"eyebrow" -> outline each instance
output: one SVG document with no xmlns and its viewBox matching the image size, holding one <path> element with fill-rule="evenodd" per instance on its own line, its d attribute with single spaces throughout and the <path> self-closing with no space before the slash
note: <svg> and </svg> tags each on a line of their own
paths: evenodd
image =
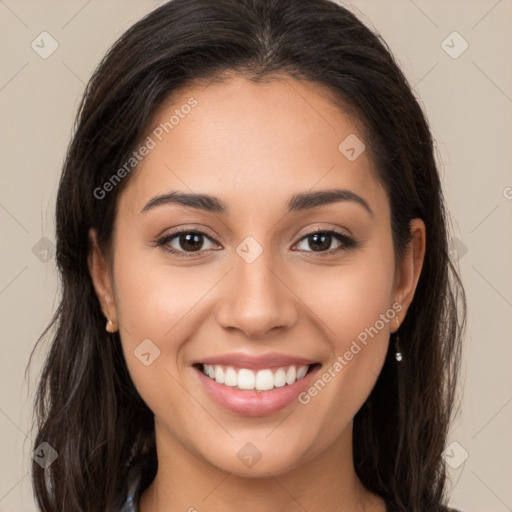
<svg viewBox="0 0 512 512">
<path fill-rule="evenodd" d="M 301 211 L 326 205 L 338 202 L 351 202 L 362 206 L 372 217 L 374 214 L 367 201 L 358 195 L 348 190 L 335 188 L 337 189 L 333 189 L 298 193 L 293 195 L 287 204 L 287 211 L 292 212 Z M 186 193 L 174 191 L 169 193 L 156 196 L 150 199 L 141 212 L 142 213 L 162 205 L 171 204 L 179 204 L 188 207 L 209 212 L 225 214 L 229 213 L 229 208 L 223 201 L 216 197 L 205 194 Z"/>
</svg>

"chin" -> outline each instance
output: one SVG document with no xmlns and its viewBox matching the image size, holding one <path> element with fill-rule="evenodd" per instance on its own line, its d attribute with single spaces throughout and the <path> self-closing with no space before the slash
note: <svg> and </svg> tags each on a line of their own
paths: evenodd
<svg viewBox="0 0 512 512">
<path fill-rule="evenodd" d="M 234 476 L 248 478 L 268 478 L 269 474 L 275 476 L 286 473 L 304 464 L 304 460 L 305 454 L 299 453 L 292 447 L 284 451 L 283 447 L 273 446 L 267 441 L 267 446 L 261 450 L 256 447 L 257 441 L 254 444 L 249 441 L 242 443 L 240 448 L 233 450 L 232 446 L 226 447 L 226 450 L 215 454 L 210 453 L 206 455 L 205 459 L 211 464 L 221 470 L 230 473 Z"/>
</svg>

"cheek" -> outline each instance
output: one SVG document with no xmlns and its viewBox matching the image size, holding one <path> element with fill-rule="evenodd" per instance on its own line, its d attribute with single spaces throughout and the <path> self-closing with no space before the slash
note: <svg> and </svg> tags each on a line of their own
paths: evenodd
<svg viewBox="0 0 512 512">
<path fill-rule="evenodd" d="M 326 327 L 326 333 L 336 353 L 342 353 L 349 348 L 350 342 L 363 333 L 359 338 L 364 338 L 364 333 L 376 324 L 382 339 L 386 340 L 391 326 L 390 320 L 396 315 L 393 308 L 394 268 L 394 258 L 392 246 L 384 241 L 370 250 L 352 255 L 340 266 L 316 270 L 302 279 L 303 287 L 302 295 L 307 303 L 323 321 Z M 380 319 L 388 312 L 383 325 Z"/>
<path fill-rule="evenodd" d="M 382 368 L 388 348 L 389 333 L 400 306 L 393 303 L 394 257 L 391 245 L 384 242 L 380 246 L 351 260 L 350 264 L 331 269 L 328 276 L 317 273 L 314 280 L 308 281 L 309 285 L 315 283 L 315 293 L 306 297 L 324 326 L 324 333 L 330 344 L 330 357 L 319 373 L 317 379 L 300 399 L 308 411 L 308 417 L 317 417 L 322 431 L 333 436 L 355 415 L 370 393 Z M 334 418 L 327 412 L 334 410 L 340 411 Z"/>
<path fill-rule="evenodd" d="M 126 339 L 133 343 L 148 337 L 156 341 L 166 339 L 166 344 L 178 337 L 174 335 L 188 319 L 189 314 L 214 283 L 214 277 L 211 272 L 203 271 L 198 268 L 175 267 L 156 257 L 160 248 L 145 248 L 139 251 L 123 251 L 123 247 L 119 245 L 115 263 L 116 303 L 119 322 L 126 333 Z M 162 351 L 167 348 L 163 345 L 159 347 Z"/>
<path fill-rule="evenodd" d="M 190 313 L 209 287 L 208 278 L 201 281 L 195 280 L 192 286 L 190 275 L 184 270 L 177 272 L 167 265 L 161 263 L 155 264 L 151 256 L 160 249 L 144 248 L 140 251 L 132 250 L 137 242 L 117 245 L 114 267 L 114 275 L 117 313 L 123 350 L 129 371 L 138 390 L 149 406 L 155 392 L 165 387 L 172 393 L 171 377 L 166 370 L 174 374 L 174 364 L 179 356 L 181 344 L 193 330 L 191 323 L 193 317 Z"/>
<path fill-rule="evenodd" d="M 364 338 L 364 333 L 376 325 L 379 331 L 380 338 L 385 339 L 389 332 L 389 320 L 383 324 L 379 320 L 392 306 L 391 301 L 393 278 L 393 272 L 385 265 L 380 265 L 376 262 L 371 268 L 352 269 L 350 273 L 345 276 L 336 297 L 332 297 L 331 305 L 329 309 L 330 316 L 329 321 L 333 326 L 333 330 L 337 335 L 336 352 L 347 350 L 347 341 Z"/>
</svg>

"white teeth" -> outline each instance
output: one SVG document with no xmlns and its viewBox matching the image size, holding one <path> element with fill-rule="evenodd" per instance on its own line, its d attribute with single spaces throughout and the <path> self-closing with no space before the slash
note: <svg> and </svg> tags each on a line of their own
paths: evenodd
<svg viewBox="0 0 512 512">
<path fill-rule="evenodd" d="M 308 368 L 307 366 L 302 366 L 298 368 L 296 377 L 298 381 L 299 380 L 301 379 L 306 375 Z"/>
<path fill-rule="evenodd" d="M 281 387 L 285 385 L 286 383 L 286 374 L 284 369 L 283 368 L 279 368 L 274 375 L 274 383 L 275 387 Z M 308 367 L 306 365 L 306 372 Z"/>
<path fill-rule="evenodd" d="M 271 390 L 274 386 L 274 378 L 271 369 L 265 369 L 263 370 L 259 370 L 256 376 L 256 384 L 255 386 L 257 390 Z"/>
<path fill-rule="evenodd" d="M 237 386 L 238 382 L 237 381 L 237 374 L 233 367 L 228 367 L 226 370 L 224 378 L 224 384 L 227 386 L 233 387 Z"/>
<path fill-rule="evenodd" d="M 286 383 L 289 385 L 296 381 L 297 374 L 296 373 L 296 369 L 294 366 L 290 366 L 286 374 Z"/>
<path fill-rule="evenodd" d="M 241 389 L 251 390 L 255 388 L 255 377 L 254 372 L 247 369 L 240 369 L 238 373 L 238 387 Z"/>
<path fill-rule="evenodd" d="M 221 384 L 231 387 L 237 387 L 242 390 L 250 390 L 265 391 L 291 384 L 305 377 L 306 373 L 308 372 L 309 366 L 293 366 L 279 368 L 274 372 L 270 369 L 263 369 L 256 372 L 252 370 L 244 368 L 236 369 L 232 367 L 223 367 L 219 365 L 213 365 L 203 364 L 203 373 L 212 379 Z"/>
<path fill-rule="evenodd" d="M 214 377 L 217 382 L 223 384 L 225 379 L 224 374 L 224 370 L 219 366 L 214 366 Z"/>
</svg>

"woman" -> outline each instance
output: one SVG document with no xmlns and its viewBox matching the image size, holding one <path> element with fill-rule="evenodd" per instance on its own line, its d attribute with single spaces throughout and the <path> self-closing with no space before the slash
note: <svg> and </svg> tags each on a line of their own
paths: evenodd
<svg viewBox="0 0 512 512">
<path fill-rule="evenodd" d="M 36 447 L 46 441 L 59 455 L 44 471 L 34 462 L 33 483 L 38 505 L 44 511 L 270 510 L 403 511 L 447 511 L 446 474 L 442 456 L 453 407 L 465 313 L 463 288 L 449 258 L 443 198 L 427 122 L 407 82 L 383 42 L 346 9 L 328 0 L 174 0 L 160 7 L 130 28 L 109 51 L 87 86 L 56 198 L 57 260 L 62 279 L 62 302 L 50 325 L 56 328 L 38 391 Z"/>
</svg>

